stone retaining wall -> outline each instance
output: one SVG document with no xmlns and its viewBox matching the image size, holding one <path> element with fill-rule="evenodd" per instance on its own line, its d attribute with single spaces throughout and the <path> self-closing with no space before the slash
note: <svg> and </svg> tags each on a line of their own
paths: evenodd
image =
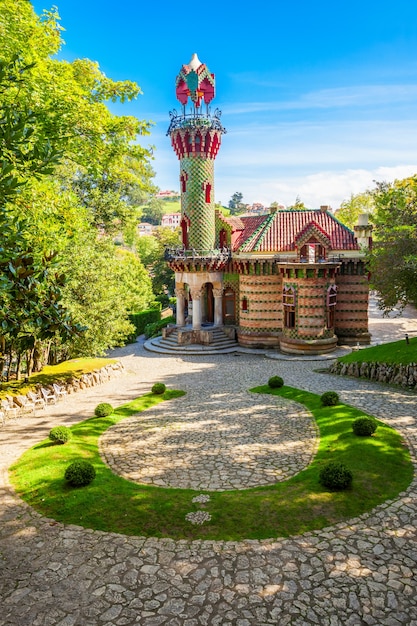
<svg viewBox="0 0 417 626">
<path fill-rule="evenodd" d="M 59 385 L 65 389 L 69 395 L 83 389 L 101 384 L 108 381 L 112 378 L 119 375 L 123 372 L 124 368 L 123 364 L 120 362 L 115 362 L 117 363 L 107 365 L 100 369 L 84 374 L 79 378 L 70 378 L 65 381 L 59 381 Z"/>
<path fill-rule="evenodd" d="M 349 363 L 335 362 L 329 369 L 330 373 L 339 375 L 343 375 L 364 378 L 374 381 L 398 385 L 405 388 L 417 390 L 417 363 L 413 363 L 408 365 L 401 365 L 381 363 Z"/>
</svg>

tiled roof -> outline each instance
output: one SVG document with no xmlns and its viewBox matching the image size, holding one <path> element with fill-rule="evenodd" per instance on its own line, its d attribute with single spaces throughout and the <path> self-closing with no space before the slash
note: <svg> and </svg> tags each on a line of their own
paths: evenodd
<svg viewBox="0 0 417 626">
<path fill-rule="evenodd" d="M 329 241 L 332 250 L 359 250 L 353 231 L 338 221 L 330 212 L 319 210 L 281 210 L 266 216 L 250 217 L 241 217 L 244 227 L 237 235 L 233 247 L 234 251 L 247 252 L 288 252 L 296 250 L 296 240 L 311 227 L 315 228 L 323 233 Z"/>
</svg>

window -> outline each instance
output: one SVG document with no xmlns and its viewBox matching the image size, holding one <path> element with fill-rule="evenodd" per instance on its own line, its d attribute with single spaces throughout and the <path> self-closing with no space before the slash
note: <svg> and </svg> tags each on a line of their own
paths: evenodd
<svg viewBox="0 0 417 626">
<path fill-rule="evenodd" d="M 337 301 L 337 285 L 331 285 L 327 291 L 327 300 L 326 304 L 327 310 L 327 329 L 334 328 L 335 318 L 335 309 Z"/>
<path fill-rule="evenodd" d="M 181 183 L 181 189 L 182 193 L 185 193 L 186 191 L 186 187 L 187 183 L 188 175 L 186 172 L 182 172 L 180 177 Z"/>
<path fill-rule="evenodd" d="M 295 289 L 292 287 L 283 287 L 283 297 L 284 319 L 284 326 L 287 328 L 295 328 Z"/>
<path fill-rule="evenodd" d="M 211 201 L 211 187 L 210 183 L 206 183 L 205 188 L 205 201 L 206 203 L 210 203 Z"/>
<path fill-rule="evenodd" d="M 248 301 L 247 297 L 243 297 L 242 302 L 242 311 L 248 311 Z"/>
</svg>

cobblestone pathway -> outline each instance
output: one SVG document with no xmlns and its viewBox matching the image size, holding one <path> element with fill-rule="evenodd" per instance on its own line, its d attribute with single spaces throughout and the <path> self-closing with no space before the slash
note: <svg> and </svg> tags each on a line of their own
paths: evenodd
<svg viewBox="0 0 417 626">
<path fill-rule="evenodd" d="M 218 626 L 287 625 L 354 626 L 368 624 L 384 626 L 417 625 L 417 481 L 400 497 L 373 510 L 370 514 L 322 530 L 287 539 L 273 538 L 263 541 L 222 542 L 202 541 L 193 542 L 123 536 L 63 525 L 41 517 L 16 497 L 7 482 L 7 466 L 26 448 L 46 435 L 50 427 L 59 421 L 70 424 L 90 415 L 101 398 L 119 405 L 149 389 L 153 382 L 162 381 L 171 387 L 186 390 L 196 411 L 199 397 L 201 404 L 220 401 L 226 407 L 233 405 L 235 393 L 243 399 L 248 388 L 265 382 L 273 374 L 281 375 L 288 384 L 319 393 L 331 388 L 339 391 L 343 400 L 373 413 L 402 432 L 410 445 L 415 460 L 417 452 L 417 397 L 407 392 L 361 381 L 346 379 L 315 372 L 318 364 L 313 362 L 273 361 L 260 356 L 166 357 L 143 353 L 140 343 L 118 351 L 128 370 L 123 377 L 66 399 L 37 418 L 27 418 L 0 430 L 1 489 L 0 494 L 0 626 L 160 626 Z M 155 413 L 150 420 L 163 420 L 163 413 Z M 172 478 L 166 475 L 163 480 L 180 480 L 175 470 Z"/>
<path fill-rule="evenodd" d="M 311 462 L 317 448 L 317 430 L 311 415 L 301 405 L 278 398 L 257 396 L 246 391 L 231 393 L 225 380 L 222 389 L 220 380 L 218 389 L 208 391 L 206 398 L 202 403 L 203 388 L 191 389 L 185 397 L 170 402 L 169 408 L 162 403 L 138 417 L 132 417 L 109 429 L 100 439 L 100 449 L 103 457 L 116 473 L 138 483 L 149 483 L 161 486 L 220 491 L 231 489 L 241 489 L 282 481 L 299 472 Z"/>
</svg>

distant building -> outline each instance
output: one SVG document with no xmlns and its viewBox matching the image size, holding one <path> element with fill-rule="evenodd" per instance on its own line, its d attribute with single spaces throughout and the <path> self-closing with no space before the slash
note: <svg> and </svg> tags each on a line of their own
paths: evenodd
<svg viewBox="0 0 417 626">
<path fill-rule="evenodd" d="M 153 234 L 153 231 L 155 227 L 151 224 L 147 222 L 143 222 L 138 224 L 138 231 L 140 236 L 151 235 Z"/>
<path fill-rule="evenodd" d="M 181 213 L 179 212 L 174 212 L 176 213 L 171 213 L 165 214 L 162 218 L 161 224 L 163 227 L 167 227 L 172 229 L 173 230 L 174 230 L 179 227 L 180 227 L 181 219 Z"/>
<path fill-rule="evenodd" d="M 155 197 L 159 199 L 173 199 L 180 198 L 180 194 L 179 192 L 171 191 L 165 190 L 167 191 L 159 191 L 156 195 Z"/>
</svg>

